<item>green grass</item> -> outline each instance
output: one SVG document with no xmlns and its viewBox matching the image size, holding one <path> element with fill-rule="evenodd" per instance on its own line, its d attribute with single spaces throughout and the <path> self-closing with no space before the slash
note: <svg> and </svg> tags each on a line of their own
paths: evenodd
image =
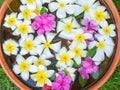
<svg viewBox="0 0 120 90">
<path fill-rule="evenodd" d="M 113 75 L 111 77 L 100 89 L 101 90 L 120 90 L 120 64 L 119 64 Z M 1 67 L 0 68 L 0 90 L 19 90 L 9 79 L 6 75 Z M 115 3 L 117 7 L 119 12 L 120 12 L 120 0 L 113 0 Z M 1 6 L 4 0 L 0 0 L 0 6 Z"/>
</svg>

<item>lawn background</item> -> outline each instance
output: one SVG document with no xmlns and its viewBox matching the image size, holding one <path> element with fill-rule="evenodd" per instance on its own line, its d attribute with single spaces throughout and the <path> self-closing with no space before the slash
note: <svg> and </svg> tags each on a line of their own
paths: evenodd
<svg viewBox="0 0 120 90">
<path fill-rule="evenodd" d="M 116 69 L 114 73 L 111 77 L 99 90 L 120 90 L 120 64 L 119 64 Z M 18 90 L 20 89 L 16 87 L 9 79 L 6 75 L 1 67 L 0 68 L 0 90 Z M 118 10 L 120 14 L 120 0 L 113 0 L 115 4 L 118 9 Z M 4 1 L 5 0 L 0 0 L 0 7 Z"/>
</svg>

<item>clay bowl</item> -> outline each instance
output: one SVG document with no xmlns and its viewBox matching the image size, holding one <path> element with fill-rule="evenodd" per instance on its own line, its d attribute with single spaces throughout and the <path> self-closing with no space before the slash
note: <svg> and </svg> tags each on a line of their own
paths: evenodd
<svg viewBox="0 0 120 90">
<path fill-rule="evenodd" d="M 112 0 L 101 0 L 105 6 L 106 6 L 108 10 L 111 15 L 112 19 L 116 26 L 117 33 L 116 42 L 116 47 L 114 53 L 114 54 L 111 59 L 111 62 L 105 67 L 105 71 L 103 71 L 100 77 L 92 83 L 88 85 L 84 88 L 82 90 L 86 89 L 89 90 L 96 90 L 100 88 L 110 77 L 114 71 L 119 61 L 120 51 L 120 36 L 119 38 L 120 32 L 120 27 L 119 29 L 120 23 L 120 19 L 119 14 Z M 3 69 L 7 75 L 11 80 L 14 84 L 22 90 L 32 90 L 32 88 L 25 83 L 16 76 L 11 69 L 9 64 L 8 63 L 7 61 L 6 63 L 6 56 L 5 58 L 3 52 L 2 48 L 2 44 L 0 41 L 0 63 Z M 6 0 L 6 1 L 2 6 L 0 9 L 0 27 L 2 27 L 3 20 L 7 10 L 8 10 L 8 5 L 11 4 L 13 0 Z M 78 90 L 80 89 L 75 89 Z M 6 3 L 7 1 L 7 5 Z M 2 28 L 1 29 L 2 31 Z"/>
</svg>

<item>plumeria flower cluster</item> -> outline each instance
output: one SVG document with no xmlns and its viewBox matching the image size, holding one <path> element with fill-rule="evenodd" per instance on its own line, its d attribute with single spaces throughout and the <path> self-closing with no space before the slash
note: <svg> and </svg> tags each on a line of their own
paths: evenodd
<svg viewBox="0 0 120 90">
<path fill-rule="evenodd" d="M 3 48 L 4 52 L 7 56 L 15 56 L 15 61 L 13 64 L 13 70 L 16 75 L 28 83 L 30 79 L 34 83 L 34 87 L 42 88 L 42 90 L 70 90 L 72 83 L 74 83 L 77 77 L 77 73 L 84 79 L 89 79 L 91 74 L 92 75 L 99 71 L 99 66 L 106 58 L 110 58 L 113 53 L 115 45 L 114 38 L 116 37 L 115 26 L 113 23 L 109 22 L 110 16 L 105 7 L 97 0 L 20 0 L 21 4 L 19 8 L 19 13 L 11 13 L 10 15 L 6 15 L 5 20 L 4 27 L 11 29 L 11 34 L 10 32 L 12 38 L 7 39 L 3 44 Z"/>
</svg>

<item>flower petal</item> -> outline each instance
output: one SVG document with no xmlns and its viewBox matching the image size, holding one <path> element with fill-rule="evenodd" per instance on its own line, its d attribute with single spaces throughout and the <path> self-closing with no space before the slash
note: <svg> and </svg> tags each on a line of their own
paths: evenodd
<svg viewBox="0 0 120 90">
<path fill-rule="evenodd" d="M 60 18 L 65 18 L 66 17 L 66 13 L 65 10 L 61 9 L 58 9 L 57 12 L 57 17 Z"/>
<path fill-rule="evenodd" d="M 53 12 L 57 10 L 58 8 L 58 3 L 54 2 L 53 2 L 49 4 L 49 8 L 51 12 Z"/>
<path fill-rule="evenodd" d="M 13 72 L 14 70 L 15 74 L 20 74 L 21 70 L 20 72 L 18 65 L 14 65 L 13 68 Z"/>
<path fill-rule="evenodd" d="M 20 76 L 21 76 L 23 80 L 27 81 L 29 78 L 29 73 L 27 72 L 22 72 Z"/>
<path fill-rule="evenodd" d="M 61 42 L 59 42 L 51 45 L 51 49 L 52 49 L 56 52 L 58 52 L 60 50 L 61 46 Z"/>
</svg>

